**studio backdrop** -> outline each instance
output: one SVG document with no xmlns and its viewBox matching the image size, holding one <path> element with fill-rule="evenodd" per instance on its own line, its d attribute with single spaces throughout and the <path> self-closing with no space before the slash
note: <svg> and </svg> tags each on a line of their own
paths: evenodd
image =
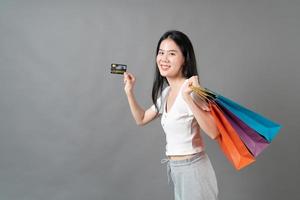
<svg viewBox="0 0 300 200">
<path fill-rule="evenodd" d="M 173 193 L 167 181 L 166 166 L 159 162 L 165 155 L 165 137 L 159 119 L 143 127 L 137 126 L 132 118 L 124 90 L 123 76 L 110 74 L 110 63 L 128 64 L 128 71 L 136 75 L 135 96 L 144 110 L 152 106 L 151 95 L 155 66 L 155 49 L 160 36 L 166 31 L 172 29 L 180 30 L 188 35 L 194 45 L 201 85 L 211 89 L 281 124 L 283 128 L 272 143 L 257 159 L 256 163 L 240 171 L 236 171 L 222 153 L 217 143 L 204 136 L 206 148 L 216 172 L 220 193 L 219 200 L 269 200 L 300 199 L 298 186 L 300 181 L 299 139 L 300 65 L 300 2 L 295 0 L 262 0 L 258 1 L 236 0 L 127 0 L 45 1 L 1 0 L 0 5 L 0 200 L 144 200 L 173 199 Z"/>
</svg>

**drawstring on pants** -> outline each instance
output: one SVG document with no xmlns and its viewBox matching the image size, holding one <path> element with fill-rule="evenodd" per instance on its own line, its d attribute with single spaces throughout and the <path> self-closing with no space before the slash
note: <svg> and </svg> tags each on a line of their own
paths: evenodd
<svg viewBox="0 0 300 200">
<path fill-rule="evenodd" d="M 161 160 L 161 164 L 166 163 L 167 163 L 167 170 L 168 184 L 170 184 L 171 172 L 170 164 L 170 160 L 167 158 L 165 158 Z"/>
</svg>

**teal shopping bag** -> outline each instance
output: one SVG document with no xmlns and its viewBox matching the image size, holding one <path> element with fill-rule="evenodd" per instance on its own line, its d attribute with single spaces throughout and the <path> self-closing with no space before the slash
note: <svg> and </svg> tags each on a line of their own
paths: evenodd
<svg viewBox="0 0 300 200">
<path fill-rule="evenodd" d="M 216 97 L 215 101 L 222 105 L 227 109 L 231 111 L 232 113 L 246 124 L 257 132 L 264 137 L 265 137 L 268 142 L 271 142 L 273 139 L 278 133 L 282 126 L 278 124 L 255 112 L 250 110 L 239 104 L 221 95 L 219 95 L 215 93 Z"/>
<path fill-rule="evenodd" d="M 192 87 L 192 90 L 202 97 L 205 100 L 209 102 L 212 101 L 224 107 L 231 112 L 244 123 L 252 129 L 262 136 L 270 143 L 278 133 L 281 128 L 281 125 L 272 121 L 261 115 L 241 105 L 215 92 L 210 90 L 207 88 L 196 87 Z"/>
</svg>

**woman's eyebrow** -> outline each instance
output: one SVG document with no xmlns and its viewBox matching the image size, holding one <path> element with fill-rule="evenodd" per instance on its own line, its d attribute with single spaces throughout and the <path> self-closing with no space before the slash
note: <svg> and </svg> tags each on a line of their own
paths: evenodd
<svg viewBox="0 0 300 200">
<path fill-rule="evenodd" d="M 177 52 L 177 50 L 167 50 L 167 52 Z M 158 50 L 163 51 L 164 51 L 166 50 L 160 49 Z"/>
</svg>

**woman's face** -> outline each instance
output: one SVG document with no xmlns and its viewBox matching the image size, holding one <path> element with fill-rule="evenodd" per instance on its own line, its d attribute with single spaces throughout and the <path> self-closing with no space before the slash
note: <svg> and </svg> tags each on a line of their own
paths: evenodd
<svg viewBox="0 0 300 200">
<path fill-rule="evenodd" d="M 180 49 L 175 42 L 171 39 L 167 38 L 161 42 L 158 53 L 156 59 L 157 65 L 159 69 L 161 76 L 166 77 L 181 77 L 182 75 L 182 67 L 184 63 L 184 57 Z"/>
</svg>

